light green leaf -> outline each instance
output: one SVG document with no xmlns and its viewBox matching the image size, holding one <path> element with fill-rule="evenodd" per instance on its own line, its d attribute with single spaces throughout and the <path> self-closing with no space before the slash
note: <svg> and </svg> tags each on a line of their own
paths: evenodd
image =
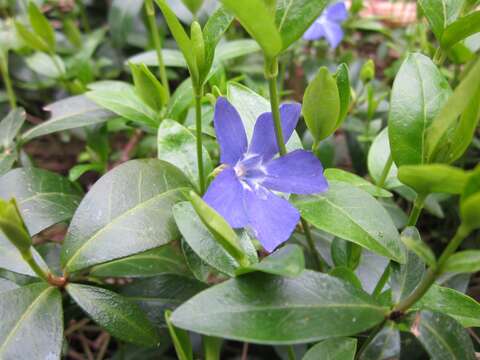
<svg viewBox="0 0 480 360">
<path fill-rule="evenodd" d="M 418 2 L 429 23 L 432 28 L 432 30 L 438 40 L 441 41 L 446 28 L 458 18 L 463 6 L 464 0 L 419 0 Z"/>
<path fill-rule="evenodd" d="M 480 32 L 480 11 L 475 11 L 457 20 L 446 27 L 442 37 L 441 42 L 443 47 L 448 48 L 472 35 L 476 33 Z"/>
<path fill-rule="evenodd" d="M 136 65 L 131 63 L 130 66 L 135 86 L 135 90 L 140 99 L 152 109 L 158 112 L 161 110 L 168 100 L 168 95 L 165 88 L 155 76 L 148 68 L 146 65 L 142 64 Z"/>
<path fill-rule="evenodd" d="M 32 55 L 25 58 L 26 65 L 35 72 L 40 75 L 55 79 L 62 78 L 60 77 L 64 76 L 66 71 L 64 62 L 59 56 L 55 55 L 51 55 L 41 52 L 37 52 Z"/>
<path fill-rule="evenodd" d="M 29 21 L 36 35 L 43 39 L 43 40 L 48 46 L 50 52 L 54 53 L 56 44 L 55 39 L 55 35 L 53 27 L 48 20 L 40 10 L 34 2 L 30 2 L 28 8 Z"/>
<path fill-rule="evenodd" d="M 18 108 L 10 111 L 7 116 L 0 121 L 0 148 L 3 148 L 4 151 L 8 149 L 13 143 L 17 135 L 25 121 L 26 117 L 26 111 L 22 108 Z"/>
<path fill-rule="evenodd" d="M 466 251 L 461 251 L 454 254 L 447 260 L 443 268 L 443 270 L 447 272 L 470 273 L 474 273 L 480 271 L 480 250 L 464 250 Z"/>
<path fill-rule="evenodd" d="M 381 360 L 394 359 L 399 358 L 401 349 L 401 344 L 400 333 L 395 327 L 394 323 L 389 322 L 381 331 L 377 333 L 371 341 L 363 350 L 360 356 L 359 355 L 359 360 Z"/>
<path fill-rule="evenodd" d="M 374 140 L 369 150 L 367 162 L 369 174 L 376 184 L 380 181 L 385 166 L 391 153 L 388 132 L 388 128 L 384 128 L 377 136 Z M 385 188 L 390 189 L 395 188 L 402 185 L 401 184 L 397 177 L 398 167 L 393 163 L 387 176 L 385 183 Z"/>
<path fill-rule="evenodd" d="M 377 186 L 373 184 L 361 177 L 355 174 L 339 169 L 330 168 L 325 170 L 324 175 L 329 181 L 340 181 L 348 183 L 361 189 L 367 192 L 371 195 L 377 197 L 393 197 L 392 193 Z"/>
<path fill-rule="evenodd" d="M 325 340 L 311 347 L 301 360 L 320 360 L 318 359 L 327 360 L 354 360 L 357 344 L 357 340 L 353 338 L 334 338 Z"/>
<path fill-rule="evenodd" d="M 135 17 L 137 17 L 142 9 L 143 1 L 133 0 L 113 0 L 108 14 L 108 23 L 111 37 L 116 47 L 121 47 L 126 43 L 128 36 L 133 30 Z"/>
<path fill-rule="evenodd" d="M 401 234 L 401 240 L 408 250 L 413 252 L 427 264 L 431 267 L 434 267 L 436 264 L 436 260 L 435 255 L 431 249 L 422 241 L 421 236 L 417 229 L 414 227 L 407 227 Z"/>
</svg>

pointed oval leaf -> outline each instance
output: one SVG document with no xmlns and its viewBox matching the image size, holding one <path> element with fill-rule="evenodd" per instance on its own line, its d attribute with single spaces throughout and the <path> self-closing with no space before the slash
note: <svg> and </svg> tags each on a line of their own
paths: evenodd
<svg viewBox="0 0 480 360">
<path fill-rule="evenodd" d="M 480 250 L 467 250 L 458 252 L 449 257 L 444 266 L 443 270 L 447 272 L 468 273 L 474 273 L 480 271 Z"/>
<path fill-rule="evenodd" d="M 392 271 L 390 281 L 392 293 L 392 299 L 394 303 L 397 303 L 409 296 L 415 289 L 422 279 L 425 271 L 425 265 L 417 255 L 411 251 L 407 251 L 407 256 L 405 264 L 400 264 L 392 263 L 391 266 Z"/>
<path fill-rule="evenodd" d="M 215 286 L 197 295 L 175 310 L 172 316 L 172 321 L 175 326 L 210 336 L 216 336 L 234 340 L 265 344 L 290 344 L 316 341 L 330 337 L 348 336 L 365 330 L 384 320 L 386 309 L 377 304 L 364 292 L 334 277 L 306 270 L 301 276 L 294 278 L 285 278 L 259 273 L 244 275 Z"/>
<path fill-rule="evenodd" d="M 340 181 L 348 183 L 357 187 L 365 191 L 371 195 L 377 197 L 391 197 L 394 195 L 388 191 L 381 188 L 373 184 L 361 177 L 355 174 L 345 171 L 346 170 L 330 168 L 325 170 L 324 175 L 329 181 Z"/>
<path fill-rule="evenodd" d="M 374 182 L 378 183 L 382 176 L 386 164 L 391 154 L 390 145 L 388 134 L 388 126 L 378 134 L 374 140 L 369 150 L 367 162 L 369 173 Z M 401 184 L 397 177 L 398 167 L 393 163 L 387 175 L 384 186 L 385 188 L 390 189 L 401 186 Z"/>
<path fill-rule="evenodd" d="M 372 251 L 401 263 L 405 261 L 404 249 L 394 224 L 386 210 L 370 195 L 362 190 L 342 182 L 331 181 L 329 190 L 323 194 L 300 197 L 293 202 L 304 218 L 317 228 L 344 239 L 351 241 Z"/>
<path fill-rule="evenodd" d="M 62 254 L 62 264 L 64 269 L 70 272 L 81 270 L 87 267 L 138 253 L 158 247 L 178 238 L 179 234 L 173 219 L 171 208 L 176 202 L 182 200 L 181 189 L 191 186 L 189 182 L 177 168 L 163 161 L 151 159 L 152 160 L 133 160 L 125 163 L 115 168 L 98 180 L 82 201 L 72 220 L 63 245 Z"/>
<path fill-rule="evenodd" d="M 480 11 L 475 11 L 457 20 L 446 27 L 444 32 L 442 38 L 441 42 L 443 47 L 448 48 L 476 33 L 480 32 Z"/>
<path fill-rule="evenodd" d="M 436 259 L 435 255 L 431 249 L 422 241 L 421 236 L 416 227 L 407 227 L 402 231 L 401 236 L 401 240 L 408 250 L 413 252 L 421 259 L 427 264 L 431 267 L 436 266 Z"/>
<path fill-rule="evenodd" d="M 430 25 L 438 41 L 442 40 L 445 29 L 458 18 L 463 6 L 463 1 L 455 0 L 419 0 L 418 2 Z"/>
<path fill-rule="evenodd" d="M 17 135 L 25 121 L 26 117 L 26 111 L 22 108 L 18 108 L 10 111 L 8 115 L 4 119 L 0 121 L 0 148 L 6 149 L 10 147 L 15 139 Z"/>
<path fill-rule="evenodd" d="M 316 360 L 320 359 L 325 360 L 354 360 L 355 355 L 357 346 L 357 340 L 353 338 L 334 338 L 325 340 L 311 347 L 301 360 Z"/>
<path fill-rule="evenodd" d="M 21 255 L 18 249 L 0 232 L 0 269 L 5 269 L 19 274 L 28 275 L 34 277 L 38 277 L 38 276 L 25 261 Z M 33 257 L 39 266 L 46 271 L 49 271 L 47 266 L 42 258 L 34 248 L 31 248 Z"/>
<path fill-rule="evenodd" d="M 60 291 L 56 288 L 51 287 L 45 283 L 36 283 L 2 293 L 0 297 L 0 316 L 2 323 L 0 330 L 0 358 L 5 359 L 60 359 L 63 340 L 63 326 L 62 297 Z"/>
<path fill-rule="evenodd" d="M 30 2 L 28 8 L 28 12 L 30 23 L 36 35 L 43 39 L 49 48 L 50 52 L 54 53 L 56 44 L 55 39 L 55 35 L 53 27 L 49 21 L 34 2 Z"/>
<path fill-rule="evenodd" d="M 401 346 L 400 333 L 395 327 L 394 323 L 388 323 L 381 331 L 376 334 L 369 344 L 365 347 L 360 356 L 358 360 L 379 360 L 396 359 L 400 357 Z"/>
<path fill-rule="evenodd" d="M 113 0 L 108 14 L 108 21 L 111 37 L 115 46 L 122 47 L 127 42 L 128 36 L 132 31 L 134 27 L 135 17 L 137 17 L 142 9 L 143 1 L 131 0 Z"/>
<path fill-rule="evenodd" d="M 132 301 L 125 298 L 111 291 L 97 287 L 70 283 L 66 288 L 67 292 L 80 307 L 96 322 L 107 330 L 113 336 L 125 341 L 145 346 L 159 346 L 159 338 L 157 332 L 150 323 L 143 311 Z"/>
</svg>

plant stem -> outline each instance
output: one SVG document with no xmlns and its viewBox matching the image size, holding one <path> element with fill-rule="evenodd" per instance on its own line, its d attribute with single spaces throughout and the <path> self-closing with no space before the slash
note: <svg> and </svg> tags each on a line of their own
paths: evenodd
<svg viewBox="0 0 480 360">
<path fill-rule="evenodd" d="M 391 154 L 390 154 L 385 164 L 380 178 L 377 184 L 379 187 L 383 188 L 385 184 L 387 178 L 393 165 L 393 158 Z"/>
<path fill-rule="evenodd" d="M 196 125 L 196 134 L 197 156 L 198 169 L 200 192 L 202 195 L 205 191 L 206 185 L 204 170 L 203 161 L 202 130 L 202 113 L 201 102 L 203 95 L 203 86 L 199 86 L 199 88 L 195 89 L 195 103 Z"/>
<path fill-rule="evenodd" d="M 446 54 L 441 47 L 438 47 L 434 55 L 433 62 L 438 66 L 442 65 L 445 60 L 447 55 Z"/>
<path fill-rule="evenodd" d="M 156 52 L 158 62 L 159 70 L 159 74 L 162 85 L 165 87 L 169 99 L 170 96 L 170 88 L 167 75 L 165 64 L 163 58 L 161 42 L 155 15 L 155 9 L 152 0 L 147 0 L 145 3 L 145 8 L 148 22 L 152 36 L 153 41 Z"/>
<path fill-rule="evenodd" d="M 42 279 L 48 283 L 49 279 L 48 275 L 37 263 L 33 257 L 31 250 L 31 246 L 27 251 L 21 253 L 22 257 L 29 265 L 34 272 Z"/>
<path fill-rule="evenodd" d="M 420 194 L 418 194 L 417 197 L 414 202 L 413 207 L 409 216 L 409 218 L 407 222 L 407 226 L 416 226 L 418 220 L 425 203 L 426 195 Z"/>
<path fill-rule="evenodd" d="M 292 345 L 290 345 L 287 347 L 288 359 L 291 360 L 296 360 L 296 355 L 294 349 Z"/>
<path fill-rule="evenodd" d="M 0 53 L 0 73 L 2 74 L 2 78 L 6 88 L 7 94 L 9 100 L 9 104 L 11 108 L 12 109 L 16 108 L 16 97 L 15 93 L 13 89 L 12 82 L 9 74 L 8 67 L 8 62 L 7 55 L 6 53 L 2 53 L 1 55 Z"/>
<path fill-rule="evenodd" d="M 324 272 L 324 262 L 316 248 L 314 242 L 311 232 L 309 223 L 305 220 L 306 219 L 301 218 L 301 223 L 304 230 L 305 237 L 307 241 L 309 248 L 310 251 L 314 258 L 316 269 L 321 272 Z"/>
<path fill-rule="evenodd" d="M 372 296 L 376 298 L 377 297 L 379 296 L 390 276 L 390 267 L 391 263 L 389 262 L 385 268 L 384 271 L 378 281 L 372 294 Z"/>
<path fill-rule="evenodd" d="M 443 252 L 438 261 L 435 267 L 430 267 L 422 280 L 413 293 L 399 303 L 394 307 L 393 312 L 403 313 L 416 303 L 429 289 L 435 281 L 438 276 L 442 273 L 443 267 L 450 256 L 454 253 L 471 231 L 462 225 L 457 230 L 457 232 Z"/>
</svg>

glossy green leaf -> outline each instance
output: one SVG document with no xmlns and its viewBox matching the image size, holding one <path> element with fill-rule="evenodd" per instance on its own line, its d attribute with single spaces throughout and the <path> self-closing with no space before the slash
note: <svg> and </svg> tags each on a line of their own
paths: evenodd
<svg viewBox="0 0 480 360">
<path fill-rule="evenodd" d="M 36 35 L 43 39 L 43 40 L 48 46 L 51 53 L 55 52 L 55 46 L 56 44 L 55 39 L 55 35 L 53 27 L 48 20 L 40 10 L 34 2 L 30 2 L 28 6 L 28 12 L 30 23 Z"/>
<path fill-rule="evenodd" d="M 430 25 L 438 41 L 441 41 L 446 27 L 452 23 L 458 18 L 463 6 L 463 0 L 419 0 L 418 2 Z"/>
<path fill-rule="evenodd" d="M 339 92 L 340 106 L 340 110 L 339 117 L 337 123 L 337 128 L 343 122 L 349 111 L 350 105 L 351 92 L 349 72 L 348 66 L 344 62 L 338 66 L 337 71 L 335 75 L 337 86 Z"/>
<path fill-rule="evenodd" d="M 447 26 L 443 34 L 441 41 L 443 47 L 448 48 L 470 36 L 476 33 L 480 32 L 480 11 L 475 11 L 459 19 Z"/>
<path fill-rule="evenodd" d="M 466 251 L 461 251 L 454 254 L 447 260 L 443 268 L 443 270 L 447 272 L 470 273 L 474 273 L 480 271 L 480 250 L 464 250 Z"/>
<path fill-rule="evenodd" d="M 369 150 L 367 161 L 369 173 L 374 182 L 378 183 L 382 176 L 386 164 L 391 153 L 388 132 L 388 128 L 384 128 L 377 136 L 374 140 Z M 387 176 L 385 183 L 385 188 L 390 189 L 395 188 L 401 185 L 397 177 L 398 167 L 393 163 Z"/>
<path fill-rule="evenodd" d="M 202 221 L 197 213 L 189 202 L 183 202 L 176 205 L 173 209 L 173 213 L 177 224 L 184 239 L 193 250 L 201 259 L 214 268 L 230 276 L 234 276 L 236 270 L 240 265 L 237 259 L 233 256 L 221 245 L 220 241 L 215 240 L 215 236 L 212 230 L 207 227 Z M 244 232 L 239 236 L 230 229 L 233 233 L 229 235 L 233 238 L 231 241 L 235 241 L 234 246 L 238 248 L 236 251 L 242 256 L 246 256 L 249 262 L 254 263 L 258 262 L 255 249 L 252 244 L 246 232 Z"/>
<path fill-rule="evenodd" d="M 173 310 L 192 297 L 207 288 L 206 284 L 192 278 L 183 276 L 176 274 L 164 274 L 156 276 L 137 280 L 122 287 L 120 291 L 121 295 L 136 303 L 142 309 L 153 324 L 158 327 L 165 327 L 164 311 L 168 309 Z"/>
<path fill-rule="evenodd" d="M 462 201 L 460 207 L 460 213 L 463 225 L 472 231 L 476 229 L 480 228 L 480 217 L 477 215 L 480 214 L 480 192 L 475 194 Z"/>
<path fill-rule="evenodd" d="M 20 39 L 30 48 L 38 51 L 47 52 L 50 50 L 48 45 L 41 37 L 34 33 L 29 30 L 26 26 L 19 22 L 15 20 L 15 25 L 16 31 Z"/>
<path fill-rule="evenodd" d="M 373 184 L 361 177 L 355 174 L 339 169 L 330 168 L 325 170 L 324 175 L 329 181 L 340 181 L 348 183 L 365 191 L 371 195 L 377 197 L 393 197 L 392 193 L 377 186 Z"/>
<path fill-rule="evenodd" d="M 185 173 L 192 182 L 198 185 L 198 165 L 196 156 L 192 156 L 196 151 L 196 137 L 186 128 L 177 122 L 168 119 L 164 119 L 161 124 L 158 131 L 158 140 L 157 144 L 158 158 L 174 165 Z M 206 149 L 202 148 L 204 163 L 204 173 L 209 174 L 212 170 L 212 162 Z"/>
<path fill-rule="evenodd" d="M 121 88 L 111 89 L 103 88 L 94 90 L 86 93 L 86 96 L 91 100 L 102 107 L 114 113 L 138 124 L 143 124 L 156 129 L 158 125 L 157 113 L 143 102 L 137 94 L 133 86 L 122 86 Z"/>
<path fill-rule="evenodd" d="M 198 11 L 202 6 L 204 2 L 204 0 L 181 0 L 185 6 L 189 9 L 192 14 L 196 14 Z"/>
<path fill-rule="evenodd" d="M 391 271 L 390 284 L 392 292 L 392 299 L 394 303 L 397 303 L 409 296 L 421 281 L 425 271 L 425 265 L 419 257 L 413 252 L 407 250 L 407 256 L 405 264 L 401 264 L 391 263 Z"/>
<path fill-rule="evenodd" d="M 50 119 L 35 126 L 21 135 L 21 140 L 28 141 L 34 138 L 45 135 L 65 130 L 77 128 L 102 123 L 116 116 L 114 113 L 101 107 L 82 94 L 77 96 L 69 97 L 48 105 L 43 109 L 51 113 Z"/>
<path fill-rule="evenodd" d="M 0 148 L 3 148 L 4 153 L 6 150 L 13 151 L 12 149 L 9 149 L 13 143 L 17 135 L 25 121 L 26 117 L 26 111 L 22 108 L 18 108 L 10 111 L 8 115 L 0 121 Z"/>
<path fill-rule="evenodd" d="M 301 247 L 295 244 L 288 244 L 280 248 L 265 258 L 261 262 L 242 268 L 238 268 L 235 274 L 240 275 L 252 272 L 258 271 L 275 275 L 290 277 L 295 277 L 300 275 L 305 269 L 305 261 L 303 251 Z"/>
<path fill-rule="evenodd" d="M 164 87 L 151 71 L 150 71 L 146 65 L 142 64 L 136 65 L 131 63 L 130 66 L 135 86 L 135 90 L 137 94 L 141 99 L 146 104 L 155 111 L 160 111 L 166 103 L 168 99 L 168 95 Z"/>
<path fill-rule="evenodd" d="M 5 174 L 9 171 L 11 170 L 18 158 L 17 152 L 14 148 L 13 150 L 9 150 L 2 152 L 0 152 L 0 176 L 4 175 Z"/>
<path fill-rule="evenodd" d="M 308 85 L 304 95 L 302 112 L 306 123 L 315 140 L 320 141 L 328 137 L 336 130 L 338 121 L 340 114 L 340 97 L 337 82 L 326 67 L 321 67 L 316 76 Z"/>
<path fill-rule="evenodd" d="M 334 338 L 325 340 L 311 347 L 301 360 L 320 360 L 318 359 L 327 360 L 354 360 L 357 344 L 357 340 L 353 338 Z"/>
<path fill-rule="evenodd" d="M 401 240 L 408 250 L 413 252 L 428 265 L 433 268 L 436 264 L 436 260 L 435 255 L 431 249 L 422 241 L 421 236 L 416 227 L 407 227 L 401 234 Z"/>
<path fill-rule="evenodd" d="M 282 38 L 275 23 L 275 19 L 273 14 L 263 0 L 244 0 L 240 1 L 234 0 L 221 0 L 225 7 L 233 12 L 236 17 L 249 34 L 256 40 L 263 50 L 267 57 L 272 58 L 278 55 L 283 50 Z"/>
<path fill-rule="evenodd" d="M 411 321 L 410 330 L 413 335 L 418 339 L 430 356 L 432 360 L 448 359 L 457 360 L 474 360 L 475 356 L 472 343 L 468 334 L 464 328 L 456 321 L 452 318 L 441 313 L 428 310 L 423 310 L 419 312 L 411 315 Z"/>
<path fill-rule="evenodd" d="M 418 53 L 408 54 L 395 79 L 392 90 L 388 125 L 390 142 L 393 158 L 398 166 L 424 164 L 429 157 L 427 145 L 428 139 L 427 132 L 433 120 L 441 111 L 451 93 L 448 83 L 432 61 L 427 57 Z"/>
<path fill-rule="evenodd" d="M 179 360 L 193 360 L 193 351 L 191 342 L 189 336 L 188 332 L 182 329 L 176 328 L 171 322 L 171 311 L 167 310 L 165 313 L 165 318 L 170 336 L 174 345 L 177 356 Z"/>
<path fill-rule="evenodd" d="M 399 358 L 401 349 L 401 344 L 400 333 L 395 327 L 394 323 L 388 323 L 381 331 L 377 333 L 371 341 L 363 350 L 360 356 L 359 355 L 359 360 L 382 360 L 395 359 Z"/>
<path fill-rule="evenodd" d="M 165 67 L 177 67 L 186 68 L 187 66 L 182 53 L 178 50 L 165 48 L 161 50 Z M 157 55 L 156 50 L 152 50 L 140 53 L 133 56 L 128 59 L 128 63 L 139 64 L 144 64 L 148 66 L 158 66 L 158 59 Z"/>
<path fill-rule="evenodd" d="M 60 57 L 56 55 L 52 55 L 41 52 L 37 52 L 32 55 L 26 58 L 25 61 L 29 68 L 38 74 L 49 78 L 58 79 L 65 75 L 66 70 L 65 65 L 63 61 Z"/>
<path fill-rule="evenodd" d="M 356 269 L 360 262 L 362 253 L 362 247 L 354 243 L 335 237 L 332 241 L 330 249 L 332 260 L 336 267 L 345 267 L 349 268 L 353 270 Z"/>
<path fill-rule="evenodd" d="M 116 47 L 121 47 L 126 43 L 128 36 L 134 29 L 135 16 L 136 18 L 142 9 L 143 1 L 133 0 L 113 0 L 110 6 L 108 16 L 108 23 L 111 37 Z"/>
<path fill-rule="evenodd" d="M 456 290 L 436 285 L 433 285 L 425 295 L 420 300 L 415 306 L 415 307 L 420 309 L 425 308 L 444 313 L 454 318 L 465 327 L 480 327 L 480 304 L 472 298 Z"/>
<path fill-rule="evenodd" d="M 317 228 L 344 239 L 351 241 L 372 251 L 401 263 L 405 262 L 405 256 L 399 235 L 392 220 L 384 208 L 369 194 L 357 188 L 342 182 L 331 181 L 329 190 L 323 194 L 300 197 L 293 202 L 304 218 Z"/>
<path fill-rule="evenodd" d="M 70 168 L 68 176 L 69 180 L 73 182 L 77 181 L 81 176 L 88 172 L 94 172 L 101 173 L 103 172 L 105 168 L 104 164 L 98 163 L 88 163 L 86 164 L 82 164 L 76 165 L 71 168 Z"/>
<path fill-rule="evenodd" d="M 462 130 L 466 128 L 472 128 L 472 123 L 477 124 L 479 117 L 478 103 L 473 103 L 473 97 L 480 92 L 480 60 L 477 60 L 475 64 L 469 71 L 458 86 L 433 120 L 431 126 L 428 130 L 426 139 L 427 153 L 429 161 L 446 162 L 450 163 L 455 160 L 455 156 L 449 149 L 454 143 L 452 141 L 461 141 L 463 137 L 467 136 L 467 139 L 471 139 L 472 131 L 468 136 Z M 473 112 L 472 116 L 460 117 L 470 106 L 473 106 Z M 456 134 L 455 129 L 460 126 L 460 132 Z M 466 120 L 471 125 L 465 124 L 461 123 Z"/>
<path fill-rule="evenodd" d="M 16 200 L 13 198 L 7 201 L 0 198 L 0 230 L 15 247 L 23 254 L 27 253 L 32 246 L 32 240 L 20 213 Z"/>
<path fill-rule="evenodd" d="M 461 194 L 465 186 L 469 176 L 469 174 L 461 169 L 443 164 L 427 164 L 425 165 L 407 165 L 399 167 L 398 177 L 402 183 L 414 189 L 417 193 L 426 195 L 433 193 Z"/>
<path fill-rule="evenodd" d="M 259 273 L 244 275 L 215 286 L 194 297 L 175 310 L 172 316 L 172 321 L 175 326 L 210 336 L 216 336 L 234 340 L 265 344 L 288 344 L 310 342 L 330 337 L 347 336 L 361 332 L 381 322 L 385 315 L 386 309 L 377 304 L 364 292 L 336 278 L 323 274 L 310 271 L 306 271 L 297 278 L 285 278 Z"/>
<path fill-rule="evenodd" d="M 210 266 L 198 256 L 195 252 L 183 238 L 181 244 L 182 252 L 185 258 L 188 267 L 192 273 L 195 278 L 204 283 L 208 283 L 211 274 L 217 271 Z"/>
<path fill-rule="evenodd" d="M 355 273 L 352 269 L 344 266 L 338 266 L 334 268 L 328 273 L 328 274 L 335 277 L 340 279 L 350 284 L 359 289 L 362 289 L 362 283 Z"/>
<path fill-rule="evenodd" d="M 108 331 L 111 335 L 122 340 L 144 346 L 158 346 L 159 342 L 158 334 L 149 321 L 144 313 L 134 302 L 111 291 L 97 287 L 72 283 L 67 285 L 66 289 L 68 293 L 79 306 L 96 322 Z"/>
<path fill-rule="evenodd" d="M 277 1 L 276 17 L 276 21 L 282 41 L 282 49 L 284 50 L 300 38 L 312 24 L 321 14 L 328 4 L 328 0 L 289 0 L 285 1 Z"/>
<path fill-rule="evenodd" d="M 150 159 L 152 160 L 133 160 L 122 164 L 109 172 L 96 182 L 82 201 L 73 218 L 65 239 L 62 254 L 62 264 L 65 270 L 72 272 L 112 260 L 128 256 L 161 246 L 179 237 L 171 212 L 171 207 L 182 199 L 181 188 L 189 187 L 189 182 L 179 170 L 166 162 Z"/>
<path fill-rule="evenodd" d="M 12 170 L 0 178 L 0 198 L 7 199 L 16 198 L 22 216 L 31 235 L 34 235 L 47 228 L 55 224 L 70 219 L 80 202 L 82 194 L 76 187 L 65 178 L 57 174 L 45 170 L 28 167 L 30 168 L 20 168 Z"/>
<path fill-rule="evenodd" d="M 7 279 L 1 278 L 0 279 L 0 294 L 4 292 L 16 289 L 20 287 L 20 286 L 16 284 L 16 283 Z"/>
<path fill-rule="evenodd" d="M 37 283 L 3 293 L 0 297 L 0 316 L 2 323 L 0 330 L 0 358 L 5 359 L 60 359 L 63 340 L 63 324 L 62 297 L 60 291 L 44 283 Z"/>
<path fill-rule="evenodd" d="M 103 264 L 95 266 L 91 269 L 90 274 L 97 277 L 148 277 L 168 273 L 187 274 L 188 270 L 186 267 L 185 261 L 179 249 L 169 245 L 166 245 L 138 254 L 116 260 Z"/>
</svg>

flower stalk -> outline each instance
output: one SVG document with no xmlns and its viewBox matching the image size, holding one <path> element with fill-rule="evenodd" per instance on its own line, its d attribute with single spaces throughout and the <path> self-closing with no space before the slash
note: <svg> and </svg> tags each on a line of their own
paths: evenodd
<svg viewBox="0 0 480 360">
<path fill-rule="evenodd" d="M 9 102 L 11 109 L 15 109 L 17 107 L 16 102 L 16 97 L 15 93 L 13 89 L 12 82 L 9 74 L 8 67 L 8 63 L 7 54 L 0 54 L 0 72 L 2 75 L 2 79 L 5 85 Z"/>
<path fill-rule="evenodd" d="M 407 227 L 410 226 L 416 226 L 417 223 L 425 203 L 426 197 L 426 195 L 422 194 L 418 194 L 414 202 L 412 210 L 409 216 L 409 218 L 407 222 Z"/>
<path fill-rule="evenodd" d="M 196 143 L 197 161 L 198 167 L 199 181 L 200 193 L 204 195 L 206 188 L 206 183 L 204 170 L 203 159 L 202 129 L 202 113 L 201 102 L 203 95 L 203 86 L 200 86 L 194 89 L 195 95 L 195 107 L 196 129 Z"/>
</svg>

